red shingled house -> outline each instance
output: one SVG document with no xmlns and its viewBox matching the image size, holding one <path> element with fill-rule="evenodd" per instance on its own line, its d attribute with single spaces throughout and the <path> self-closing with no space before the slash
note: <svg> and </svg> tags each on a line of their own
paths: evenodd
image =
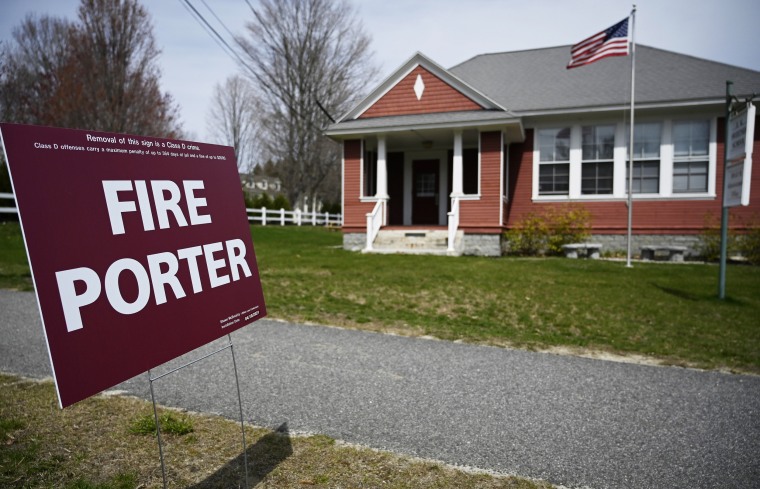
<svg viewBox="0 0 760 489">
<path fill-rule="evenodd" d="M 532 212 L 567 203 L 582 205 L 591 214 L 593 241 L 604 243 L 605 249 L 625 249 L 627 229 L 627 159 L 630 84 L 630 57 L 610 58 L 579 69 L 567 70 L 570 46 L 481 55 L 447 70 L 421 54 L 414 55 L 355 107 L 327 129 L 326 134 L 343 145 L 343 224 L 344 248 L 371 251 L 501 255 L 503 232 Z M 648 243 L 679 243 L 693 248 L 708 219 L 720 219 L 723 165 L 725 82 L 731 80 L 737 97 L 760 92 L 760 72 L 644 46 L 637 46 L 633 221 L 634 249 Z M 731 209 L 732 226 L 760 220 L 760 169 L 756 163 L 751 184 L 755 194 L 750 206 Z M 755 163 L 760 159 L 757 130 L 755 138 Z"/>
</svg>

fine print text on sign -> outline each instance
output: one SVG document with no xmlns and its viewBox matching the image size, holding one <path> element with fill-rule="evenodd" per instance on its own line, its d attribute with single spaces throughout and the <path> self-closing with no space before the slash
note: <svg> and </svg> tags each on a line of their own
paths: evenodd
<svg viewBox="0 0 760 489">
<path fill-rule="evenodd" d="M 745 163 L 743 159 L 738 160 L 727 163 L 725 173 L 726 182 L 725 187 L 724 204 L 727 208 L 741 205 L 748 205 L 748 194 L 746 204 L 744 198 L 745 194 L 744 177 Z"/>
<path fill-rule="evenodd" d="M 267 315 L 233 151 L 230 147 L 153 138 L 0 123 L 6 153 L 61 406 L 70 405 L 216 339 Z"/>
<path fill-rule="evenodd" d="M 732 161 L 738 159 L 744 159 L 747 153 L 748 147 L 746 143 L 752 139 L 747 137 L 748 126 L 755 117 L 749 118 L 750 107 L 744 107 L 730 116 L 728 121 L 729 125 L 728 129 L 727 156 L 727 161 Z M 753 114 L 754 117 L 754 110 L 752 110 Z"/>
<path fill-rule="evenodd" d="M 755 105 L 748 104 L 740 110 L 730 115 L 728 119 L 728 130 L 725 177 L 726 179 L 723 203 L 724 207 L 730 207 L 742 205 L 747 206 L 750 200 L 750 186 L 752 170 L 752 153 L 754 137 Z"/>
</svg>

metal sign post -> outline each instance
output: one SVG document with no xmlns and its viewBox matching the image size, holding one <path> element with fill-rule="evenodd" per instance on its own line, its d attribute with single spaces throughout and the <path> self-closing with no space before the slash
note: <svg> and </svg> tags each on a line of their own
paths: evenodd
<svg viewBox="0 0 760 489">
<path fill-rule="evenodd" d="M 726 109 L 724 155 L 723 190 L 723 200 L 721 218 L 721 234 L 720 255 L 719 278 L 719 288 L 718 295 L 721 300 L 725 298 L 726 263 L 728 227 L 728 221 L 729 217 L 728 208 L 725 204 L 725 197 L 727 192 L 728 186 L 726 175 L 728 153 L 729 123 L 730 111 L 732 103 L 732 97 L 731 90 L 733 83 L 732 81 L 726 81 Z"/>
<path fill-rule="evenodd" d="M 754 136 L 755 107 L 751 103 L 755 95 L 742 102 L 736 99 L 731 92 L 733 82 L 726 81 L 726 113 L 724 155 L 723 194 L 721 221 L 721 239 L 718 295 L 720 299 L 725 299 L 727 249 L 729 217 L 729 208 L 740 205 L 749 205 L 751 175 L 752 165 L 752 147 Z"/>
<path fill-rule="evenodd" d="M 248 487 L 248 475 L 247 450 L 243 412 L 238 373 L 234 352 L 234 346 L 232 342 L 231 335 L 228 334 L 228 344 L 212 352 L 155 377 L 153 377 L 150 369 L 148 372 L 149 376 L 150 390 L 153 407 L 157 437 L 164 489 L 167 489 L 168 484 L 163 453 L 163 447 L 160 429 L 160 425 L 153 385 L 154 382 L 173 373 L 199 362 L 225 350 L 229 349 L 231 353 L 237 391 L 241 429 L 241 434 L 244 465 L 244 487 Z"/>
</svg>

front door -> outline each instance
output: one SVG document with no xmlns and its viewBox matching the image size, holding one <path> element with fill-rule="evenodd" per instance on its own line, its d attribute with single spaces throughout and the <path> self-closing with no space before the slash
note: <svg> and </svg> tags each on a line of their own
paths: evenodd
<svg viewBox="0 0 760 489">
<path fill-rule="evenodd" d="M 413 163 L 413 178 L 412 221 L 412 225 L 425 225 L 430 224 L 435 225 L 439 225 L 439 180 L 440 166 L 438 160 L 415 160 Z"/>
</svg>

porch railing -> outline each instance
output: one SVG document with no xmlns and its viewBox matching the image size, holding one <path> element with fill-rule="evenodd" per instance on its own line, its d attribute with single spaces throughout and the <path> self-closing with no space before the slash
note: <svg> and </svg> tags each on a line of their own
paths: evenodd
<svg viewBox="0 0 760 489">
<path fill-rule="evenodd" d="M 455 239 L 459 224 L 459 207 L 460 199 L 457 197 L 452 197 L 451 210 L 448 214 L 448 244 L 447 251 L 451 252 L 455 251 Z"/>
<path fill-rule="evenodd" d="M 378 200 L 372 212 L 366 214 L 367 222 L 367 242 L 366 251 L 372 251 L 374 241 L 384 221 L 385 200 Z"/>
</svg>

